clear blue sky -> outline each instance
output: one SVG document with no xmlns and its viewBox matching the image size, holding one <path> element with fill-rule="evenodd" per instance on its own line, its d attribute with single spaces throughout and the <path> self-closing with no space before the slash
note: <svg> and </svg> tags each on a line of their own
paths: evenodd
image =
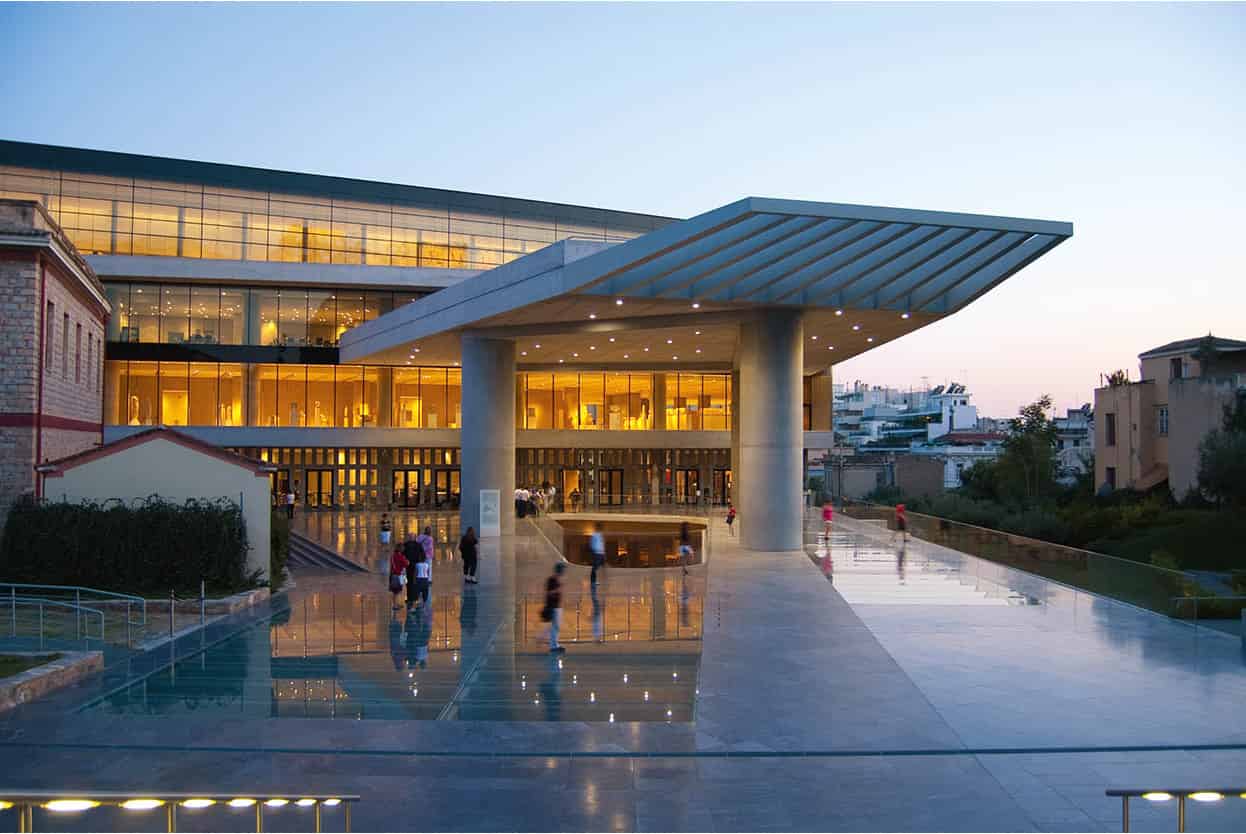
<svg viewBox="0 0 1246 834">
<path fill-rule="evenodd" d="M 679 5 L 1 5 L 0 134 L 6 138 L 343 175 L 685 216 L 751 195 L 1007 214 L 1073 221 L 1077 236 L 964 312 L 835 368 L 836 378 L 902 385 L 967 378 L 984 413 L 1004 415 L 1045 391 L 1064 407 L 1090 400 L 1100 372 L 1137 365 L 1136 354 L 1165 341 L 1208 333 L 1246 339 L 1246 5 L 714 5 Z"/>
</svg>

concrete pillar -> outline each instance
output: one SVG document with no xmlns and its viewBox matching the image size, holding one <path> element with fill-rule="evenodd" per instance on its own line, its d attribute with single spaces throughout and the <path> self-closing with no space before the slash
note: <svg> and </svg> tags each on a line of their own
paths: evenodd
<svg viewBox="0 0 1246 834">
<path fill-rule="evenodd" d="M 388 367 L 381 367 L 377 369 L 378 389 L 378 399 L 377 412 L 374 416 L 374 425 L 384 428 L 390 427 L 393 408 L 392 399 L 393 384 L 392 369 Z"/>
<path fill-rule="evenodd" d="M 742 473 L 738 502 L 741 524 L 741 543 L 748 549 L 771 551 L 799 550 L 802 546 L 802 507 L 803 391 L 802 376 L 803 326 L 800 310 L 777 310 L 764 312 L 757 320 L 741 327 L 740 352 L 740 460 Z"/>
<path fill-rule="evenodd" d="M 515 524 L 513 494 L 515 487 L 515 346 L 511 340 L 482 338 L 466 333 L 462 338 L 461 508 L 461 530 L 471 526 L 480 531 L 479 490 L 496 488 L 500 493 L 500 526 L 503 535 L 513 534 Z"/>
</svg>

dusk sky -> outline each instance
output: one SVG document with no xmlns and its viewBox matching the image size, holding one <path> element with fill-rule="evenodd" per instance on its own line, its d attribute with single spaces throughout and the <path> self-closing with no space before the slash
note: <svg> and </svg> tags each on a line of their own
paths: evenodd
<svg viewBox="0 0 1246 834">
<path fill-rule="evenodd" d="M 1045 392 L 1063 409 L 1090 401 L 1100 373 L 1127 367 L 1136 379 L 1138 353 L 1165 342 L 1208 333 L 1246 340 L 1246 47 L 1246 5 L 812 5 L 406 5 L 156 6 L 0 5 L 2 138 L 322 173 L 682 216 L 693 215 L 748 195 L 990 213 L 1072 221 L 1076 236 L 967 309 L 906 338 L 834 367 L 836 381 L 916 386 L 923 382 L 968 381 L 983 415 L 1005 416 Z"/>
</svg>

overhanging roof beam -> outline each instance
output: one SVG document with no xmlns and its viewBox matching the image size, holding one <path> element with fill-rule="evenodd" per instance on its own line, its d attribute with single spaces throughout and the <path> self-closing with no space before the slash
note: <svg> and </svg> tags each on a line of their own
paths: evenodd
<svg viewBox="0 0 1246 834">
<path fill-rule="evenodd" d="M 969 303 L 1059 244 L 1064 238 L 1046 235 L 1034 235 L 1012 251 L 949 290 L 943 297 L 946 313 L 954 312 Z"/>
<path fill-rule="evenodd" d="M 804 288 L 869 255 L 917 227 L 907 225 L 883 225 L 836 251 L 794 272 L 780 281 L 770 284 L 756 300 L 779 303 L 796 303 Z"/>
<path fill-rule="evenodd" d="M 694 297 L 705 293 L 694 293 L 689 289 L 705 281 L 726 280 L 723 276 L 738 276 L 740 271 L 772 255 L 776 250 L 785 251 L 814 236 L 825 234 L 828 227 L 837 226 L 838 222 L 820 218 L 798 217 L 763 234 L 759 234 L 693 266 L 675 271 L 650 286 L 650 296 L 669 298 Z"/>
<path fill-rule="evenodd" d="M 858 285 L 841 295 L 840 303 L 844 306 L 880 308 L 882 293 L 893 285 L 923 274 L 928 270 L 931 261 L 971 236 L 974 231 L 969 229 L 947 230 L 933 238 L 915 247 L 890 263 L 871 272 L 866 280 L 858 281 Z"/>
<path fill-rule="evenodd" d="M 847 291 L 864 286 L 866 291 L 858 292 L 859 296 L 867 295 L 874 283 L 866 278 L 897 262 L 917 249 L 948 231 L 942 227 L 922 226 L 903 236 L 887 246 L 823 281 L 807 286 L 800 296 L 801 303 L 831 303 L 841 306 L 845 305 Z M 834 288 L 829 287 L 830 282 L 834 282 Z"/>
<path fill-rule="evenodd" d="M 579 291 L 594 294 L 624 296 L 650 295 L 647 289 L 650 285 L 677 270 L 687 268 L 717 255 L 727 248 L 741 244 L 793 220 L 791 216 L 770 214 L 749 215 L 729 226 L 708 231 L 685 245 L 674 247 L 641 261 L 623 265 L 609 276 L 608 280 L 595 282 Z"/>
<path fill-rule="evenodd" d="M 925 309 L 957 283 L 1023 243 L 1030 235 L 1025 232 L 1011 232 L 1003 235 L 964 259 L 951 268 L 947 269 L 935 280 L 927 282 L 919 292 L 912 293 L 908 300 L 909 309 L 916 310 Z"/>
<path fill-rule="evenodd" d="M 731 285 L 710 293 L 711 299 L 719 301 L 745 299 L 763 289 L 790 276 L 796 272 L 840 251 L 875 232 L 882 225 L 874 222 L 854 220 L 825 238 L 754 272 Z"/>
<path fill-rule="evenodd" d="M 877 308 L 884 309 L 895 305 L 908 295 L 935 280 L 945 272 L 1007 233 L 991 230 L 977 230 L 960 242 L 933 257 L 919 270 L 912 271 L 887 287 L 885 292 L 880 292 L 877 302 Z M 908 307 L 907 303 L 898 306 Z"/>
</svg>

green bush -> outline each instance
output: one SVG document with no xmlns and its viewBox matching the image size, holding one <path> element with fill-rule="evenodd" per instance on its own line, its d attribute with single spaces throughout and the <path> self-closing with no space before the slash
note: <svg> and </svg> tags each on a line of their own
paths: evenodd
<svg viewBox="0 0 1246 834">
<path fill-rule="evenodd" d="M 289 520 L 284 512 L 273 511 L 270 528 L 270 569 L 269 576 L 271 589 L 275 591 L 280 588 L 284 580 L 284 573 L 287 561 L 289 540 Z"/>
<path fill-rule="evenodd" d="M 74 585 L 164 597 L 172 589 L 183 595 L 198 595 L 201 579 L 212 592 L 232 592 L 254 586 L 259 578 L 246 572 L 248 544 L 240 506 L 228 500 L 189 501 L 181 505 L 154 496 L 130 506 L 115 500 L 103 503 L 39 502 L 28 496 L 14 504 L 8 516 L 0 552 L 0 576 L 11 582 Z"/>
</svg>

